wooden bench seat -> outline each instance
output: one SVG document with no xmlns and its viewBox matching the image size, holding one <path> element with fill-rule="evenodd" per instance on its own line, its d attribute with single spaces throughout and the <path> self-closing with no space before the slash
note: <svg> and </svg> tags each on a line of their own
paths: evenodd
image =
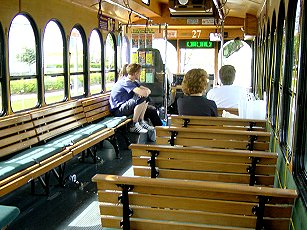
<svg viewBox="0 0 307 230">
<path fill-rule="evenodd" d="M 213 128 L 232 129 L 246 131 L 266 131 L 266 120 L 247 119 L 239 118 L 229 118 L 219 117 L 197 116 L 192 116 L 174 115 L 170 115 L 169 119 L 171 126 L 180 127 L 187 127 L 192 128 L 190 127 L 199 128 Z"/>
<path fill-rule="evenodd" d="M 96 174 L 92 180 L 97 183 L 98 191 L 98 199 L 100 203 L 101 222 L 103 227 L 130 229 L 147 229 L 151 230 L 162 229 L 234 229 L 261 229 L 282 230 L 289 229 L 293 205 L 297 194 L 295 190 L 239 185 L 235 185 L 228 183 L 158 178 L 130 177 Z"/>
<path fill-rule="evenodd" d="M 275 153 L 260 151 L 236 150 L 205 148 L 179 147 L 160 145 L 151 145 L 133 144 L 129 146 L 132 151 L 132 159 L 134 174 L 136 176 L 142 176 L 156 178 L 170 178 L 192 180 L 217 181 L 231 183 L 239 183 L 243 184 L 269 186 L 273 187 L 277 160 L 277 154 Z"/>
<path fill-rule="evenodd" d="M 92 123 L 94 125 L 103 125 L 114 130 L 114 134 L 108 138 L 109 141 L 113 146 L 115 150 L 117 158 L 120 158 L 120 153 L 117 139 L 115 133 L 122 135 L 126 143 L 127 148 L 131 144 L 127 136 L 126 129 L 127 131 L 127 124 L 131 122 L 131 118 L 125 116 L 119 117 L 114 117 L 111 113 L 109 107 L 109 101 L 110 93 L 106 93 L 102 94 L 88 98 L 85 98 L 81 100 L 86 119 L 88 123 Z"/>
<path fill-rule="evenodd" d="M 239 114 L 239 112 L 237 108 L 225 108 L 219 107 L 221 108 L 217 108 L 218 112 L 218 116 L 221 117 L 223 113 L 223 110 L 225 110 L 225 111 L 238 116 Z"/>
<path fill-rule="evenodd" d="M 20 213 L 20 212 L 19 208 L 12 206 L 0 205 L 0 229 L 6 229 L 6 228 L 13 220 L 17 218 Z"/>
<path fill-rule="evenodd" d="M 69 101 L 54 106 L 50 106 L 35 110 L 23 115 L 17 115 L 6 117 L 0 119 L 1 134 L 3 139 L 0 142 L 0 148 L 3 150 L 0 165 L 0 197 L 31 181 L 33 193 L 35 187 L 34 179 L 38 178 L 48 194 L 49 190 L 49 173 L 51 170 L 62 185 L 64 182 L 64 173 L 65 163 L 84 150 L 93 146 L 110 136 L 114 135 L 114 131 L 104 125 L 88 125 L 84 113 L 81 101 Z M 45 180 L 40 176 L 45 175 Z"/>
<path fill-rule="evenodd" d="M 252 150 L 269 151 L 270 132 L 256 131 L 249 131 L 231 130 L 214 128 L 197 128 L 165 126 L 156 127 L 156 133 L 157 135 L 156 144 L 167 145 L 192 146 L 213 147 L 217 148 L 238 149 L 246 149 L 252 151 Z"/>
</svg>

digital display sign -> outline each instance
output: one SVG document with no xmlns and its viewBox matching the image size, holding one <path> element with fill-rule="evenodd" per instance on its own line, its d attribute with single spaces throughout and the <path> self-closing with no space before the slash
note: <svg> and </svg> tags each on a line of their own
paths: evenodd
<svg viewBox="0 0 307 230">
<path fill-rule="evenodd" d="M 214 43 L 208 40 L 180 40 L 179 42 L 180 48 L 214 48 Z"/>
</svg>

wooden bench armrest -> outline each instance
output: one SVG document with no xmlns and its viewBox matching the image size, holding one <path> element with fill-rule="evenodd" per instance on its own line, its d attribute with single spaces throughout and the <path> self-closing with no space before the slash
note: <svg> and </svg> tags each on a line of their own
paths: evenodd
<svg viewBox="0 0 307 230">
<path fill-rule="evenodd" d="M 121 176 L 100 174 L 96 174 L 92 179 L 93 182 L 106 181 L 115 185 L 120 184 L 128 184 L 142 186 L 154 187 L 159 186 L 157 187 L 184 189 L 192 189 L 196 191 L 202 191 L 204 190 L 214 192 L 221 192 L 238 194 L 247 195 L 245 194 L 258 196 L 259 195 L 272 197 L 287 198 L 293 199 L 297 198 L 297 194 L 296 190 L 264 187 L 260 187 L 240 185 L 236 185 L 225 183 L 219 182 L 197 181 L 180 180 L 172 179 L 164 179 L 155 178 L 155 179 L 143 177 L 127 177 Z"/>
</svg>

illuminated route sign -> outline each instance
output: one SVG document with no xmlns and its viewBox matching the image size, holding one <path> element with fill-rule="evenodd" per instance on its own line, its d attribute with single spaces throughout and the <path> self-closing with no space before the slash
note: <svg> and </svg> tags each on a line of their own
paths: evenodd
<svg viewBox="0 0 307 230">
<path fill-rule="evenodd" d="M 208 40 L 181 40 L 179 41 L 180 47 L 181 48 L 214 48 L 214 42 L 212 42 Z"/>
</svg>

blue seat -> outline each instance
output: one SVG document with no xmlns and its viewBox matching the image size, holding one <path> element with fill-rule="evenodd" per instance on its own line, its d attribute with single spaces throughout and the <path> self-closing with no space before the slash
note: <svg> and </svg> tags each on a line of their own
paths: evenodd
<svg viewBox="0 0 307 230">
<path fill-rule="evenodd" d="M 12 206 L 10 206 L 0 205 L 0 229 L 2 229 L 6 227 L 8 225 L 18 216 L 20 212 L 19 208 Z"/>
</svg>

